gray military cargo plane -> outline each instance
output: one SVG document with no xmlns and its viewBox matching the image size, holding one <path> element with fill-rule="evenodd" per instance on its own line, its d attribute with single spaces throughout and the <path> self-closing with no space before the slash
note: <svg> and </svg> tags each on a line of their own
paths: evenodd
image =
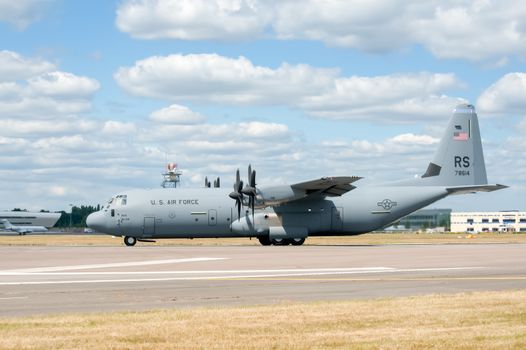
<svg viewBox="0 0 526 350">
<path fill-rule="evenodd" d="M 118 236 L 124 236 L 125 245 L 132 246 L 138 241 L 149 241 L 160 238 L 247 237 L 256 237 L 262 245 L 302 245 L 308 236 L 333 235 L 357 235 L 381 228 L 415 211 L 449 195 L 493 191 L 508 187 L 500 184 L 489 185 L 487 179 L 477 116 L 474 106 L 462 103 L 456 107 L 435 155 L 422 176 L 409 180 L 371 186 L 355 186 L 355 182 L 362 178 L 355 176 L 325 177 L 315 180 L 269 187 L 256 186 L 256 172 L 249 167 L 248 183 L 244 188 L 238 169 L 233 192 L 223 188 L 173 189 L 134 190 L 118 194 L 100 211 L 91 214 L 87 219 L 88 226 L 97 231 Z"/>
</svg>

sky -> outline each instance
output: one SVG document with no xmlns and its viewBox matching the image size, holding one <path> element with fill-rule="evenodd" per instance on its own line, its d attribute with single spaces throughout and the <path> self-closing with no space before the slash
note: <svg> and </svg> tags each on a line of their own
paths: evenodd
<svg viewBox="0 0 526 350">
<path fill-rule="evenodd" d="M 221 177 L 223 186 L 231 187 L 238 167 L 243 175 L 249 163 L 257 172 L 259 186 L 302 181 L 328 176 L 354 175 L 364 177 L 356 185 L 381 183 L 412 178 L 425 172 L 455 105 L 467 102 L 475 104 L 479 117 L 489 183 L 507 184 L 511 188 L 493 193 L 450 197 L 431 206 L 462 211 L 526 210 L 526 112 L 526 3 L 513 1 L 301 0 L 102 0 L 80 1 L 52 0 L 0 0 L 0 210 L 23 208 L 31 210 L 68 210 L 70 205 L 93 205 L 105 203 L 112 195 L 131 188 L 159 188 L 166 162 L 175 162 L 183 173 L 181 187 L 203 187 L 204 177 Z"/>
</svg>

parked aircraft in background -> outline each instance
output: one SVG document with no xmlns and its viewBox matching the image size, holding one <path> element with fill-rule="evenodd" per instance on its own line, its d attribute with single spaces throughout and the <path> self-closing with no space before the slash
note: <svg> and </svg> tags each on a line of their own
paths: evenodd
<svg viewBox="0 0 526 350">
<path fill-rule="evenodd" d="M 13 225 L 9 220 L 5 219 L 0 219 L 0 223 L 2 224 L 4 229 L 8 231 L 16 232 L 20 235 L 24 235 L 28 233 L 39 232 L 47 232 L 48 230 L 46 227 L 42 226 L 29 226 Z"/>
<path fill-rule="evenodd" d="M 415 211 L 449 195 L 495 191 L 508 186 L 488 184 L 477 117 L 474 106 L 462 103 L 456 107 L 434 157 L 421 177 L 410 180 L 377 185 L 359 186 L 354 185 L 362 177 L 354 176 L 324 177 L 316 180 L 277 186 L 256 186 L 256 172 L 249 167 L 248 182 L 244 187 L 238 170 L 233 192 L 223 188 L 172 189 L 134 190 L 118 194 L 100 211 L 91 214 L 87 219 L 88 226 L 100 232 L 123 237 L 125 244 L 131 246 L 140 241 L 162 238 L 243 237 L 256 237 L 262 245 L 302 245 L 308 236 L 329 235 L 356 235 L 372 231 L 390 224 Z"/>
</svg>

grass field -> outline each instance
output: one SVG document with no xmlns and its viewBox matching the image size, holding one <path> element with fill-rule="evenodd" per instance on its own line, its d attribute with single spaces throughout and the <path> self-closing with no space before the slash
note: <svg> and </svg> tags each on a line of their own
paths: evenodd
<svg viewBox="0 0 526 350">
<path fill-rule="evenodd" d="M 355 245 L 368 244 L 427 243 L 431 244 L 438 243 L 448 244 L 455 243 L 526 243 L 526 234 L 500 234 L 488 233 L 472 235 L 463 233 L 432 234 L 424 233 L 372 233 L 356 236 L 309 237 L 304 245 Z M 0 235 L 0 246 L 13 245 L 58 246 L 117 246 L 124 245 L 122 237 L 115 237 L 103 235 L 78 234 L 80 235 L 28 235 L 24 236 L 12 235 Z M 155 245 L 166 246 L 189 245 L 259 245 L 258 239 L 238 238 L 217 239 L 212 238 L 210 239 L 171 239 L 159 240 L 155 243 L 144 243 L 138 242 L 138 245 Z"/>
<path fill-rule="evenodd" d="M 295 303 L 286 303 L 270 306 L 177 309 L 143 312 L 83 314 L 0 319 L 0 349 L 7 349 L 263 349 L 445 349 L 526 349 L 526 291 L 507 291 L 503 292 L 485 292 L 381 299 L 361 301 Z"/>
</svg>

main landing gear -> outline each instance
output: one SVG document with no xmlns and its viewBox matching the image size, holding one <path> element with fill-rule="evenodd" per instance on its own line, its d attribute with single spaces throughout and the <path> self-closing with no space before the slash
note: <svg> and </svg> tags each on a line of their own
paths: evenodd
<svg viewBox="0 0 526 350">
<path fill-rule="evenodd" d="M 261 245 L 265 246 L 274 245 L 278 245 L 282 246 L 289 245 L 289 244 L 297 246 L 301 245 L 305 242 L 305 238 L 294 238 L 290 239 L 280 238 L 275 238 L 271 239 L 267 236 L 260 236 L 262 237 L 258 237 L 258 239 Z"/>
</svg>

